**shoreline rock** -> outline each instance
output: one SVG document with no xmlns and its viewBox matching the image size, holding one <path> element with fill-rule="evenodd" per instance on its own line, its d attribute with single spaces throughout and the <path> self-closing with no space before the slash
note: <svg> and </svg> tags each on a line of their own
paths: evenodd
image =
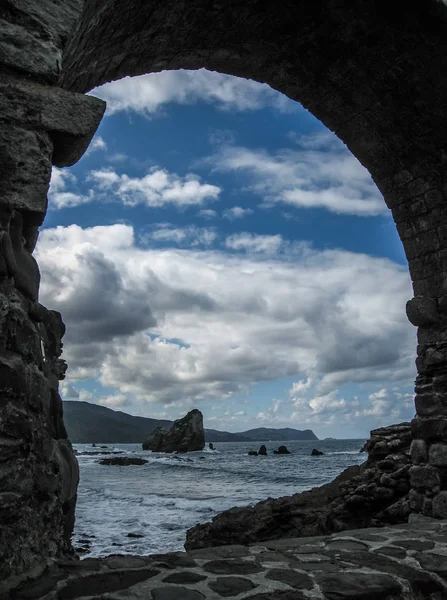
<svg viewBox="0 0 447 600">
<path fill-rule="evenodd" d="M 205 445 L 205 437 L 203 425 L 203 415 L 199 410 L 193 409 L 184 417 L 175 421 L 170 429 L 158 427 L 152 432 L 142 444 L 143 450 L 150 450 L 154 452 L 163 452 L 170 453 L 175 452 L 182 453 L 203 450 Z"/>
<path fill-rule="evenodd" d="M 232 508 L 217 515 L 209 523 L 199 524 L 188 530 L 185 545 L 186 550 L 233 544 L 250 544 L 277 538 L 299 537 L 331 534 L 339 531 L 397 524 L 407 522 L 410 511 L 408 496 L 410 490 L 409 475 L 411 464 L 410 450 L 411 434 L 409 422 L 373 430 L 367 444 L 368 459 L 362 464 L 350 466 L 331 482 L 308 491 L 275 499 L 267 499 L 250 507 Z"/>
<path fill-rule="evenodd" d="M 131 466 L 133 465 L 140 466 L 145 464 L 149 462 L 144 459 L 133 457 L 114 457 L 112 458 L 107 458 L 99 460 L 99 464 L 103 465 L 112 466 Z"/>
<path fill-rule="evenodd" d="M 320 451 L 319 450 L 314 448 L 311 453 L 311 456 L 321 456 L 325 454 L 324 452 Z"/>
<path fill-rule="evenodd" d="M 282 455 L 291 454 L 291 453 L 287 448 L 285 445 L 282 445 L 277 448 L 279 449 L 272 451 L 275 453 L 273 454 Z"/>
</svg>

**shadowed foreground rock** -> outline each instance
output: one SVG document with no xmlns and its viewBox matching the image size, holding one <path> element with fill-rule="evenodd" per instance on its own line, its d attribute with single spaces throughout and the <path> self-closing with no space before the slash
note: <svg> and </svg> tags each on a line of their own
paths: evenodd
<svg viewBox="0 0 447 600">
<path fill-rule="evenodd" d="M 142 444 L 144 450 L 150 450 L 156 452 L 178 452 L 180 453 L 203 450 L 205 443 L 205 437 L 203 425 L 203 414 L 195 408 L 184 417 L 175 421 L 171 429 L 157 427 Z"/>
<path fill-rule="evenodd" d="M 404 423 L 374 430 L 366 446 L 368 460 L 361 465 L 349 467 L 330 483 L 308 491 L 284 497 L 262 501 L 252 507 L 232 508 L 215 516 L 210 523 L 200 524 L 188 530 L 185 548 L 190 549 L 229 544 L 249 544 L 281 537 L 295 537 L 328 534 L 348 529 L 401 523 L 406 522 L 410 513 L 408 494 L 410 489 L 409 472 L 411 465 L 410 451 L 411 435 L 409 423 Z"/>
<path fill-rule="evenodd" d="M 226 597 L 235 600 L 308 600 L 313 597 L 328 600 L 443 600 L 447 594 L 447 567 L 445 563 L 447 548 L 447 523 L 419 517 L 409 524 L 386 528 L 348 531 L 330 536 L 279 539 L 252 546 L 235 545 L 191 551 L 187 553 L 173 553 L 148 556 L 115 556 L 77 561 L 63 561 L 48 568 L 39 579 L 27 581 L 9 595 L 10 600 L 147 600 L 221 600 Z"/>
</svg>

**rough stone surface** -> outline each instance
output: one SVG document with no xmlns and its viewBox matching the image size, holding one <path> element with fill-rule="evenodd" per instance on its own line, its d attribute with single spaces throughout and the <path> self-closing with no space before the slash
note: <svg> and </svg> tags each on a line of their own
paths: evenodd
<svg viewBox="0 0 447 600">
<path fill-rule="evenodd" d="M 42 563 L 42 557 L 58 557 L 72 554 L 70 538 L 74 523 L 74 513 L 79 472 L 77 462 L 65 432 L 62 413 L 62 401 L 57 390 L 59 378 L 64 378 L 65 364 L 60 358 L 64 329 L 59 313 L 47 310 L 26 293 L 29 286 L 22 284 L 16 287 L 20 280 L 16 273 L 14 277 L 0 279 L 0 544 L 0 582 L 21 572 L 34 569 Z M 20 275 L 27 282 L 25 261 L 18 260 Z M 32 280 L 33 267 L 27 278 Z M 20 252 L 29 252 L 21 245 Z M 9 236 L 12 230 L 3 230 Z"/>
<path fill-rule="evenodd" d="M 197 525 L 188 531 L 185 547 L 189 549 L 239 543 L 252 543 L 276 538 L 279 534 L 285 537 L 319 535 L 352 528 L 406 522 L 410 511 L 409 493 L 410 489 L 409 472 L 411 465 L 410 449 L 411 439 L 410 427 L 408 422 L 374 430 L 365 446 L 369 458 L 363 465 L 348 468 L 332 482 L 319 488 L 285 497 L 263 501 L 252 507 L 233 508 L 217 515 L 210 522 Z M 437 471 L 433 469 L 432 475 L 437 476 Z"/>
<path fill-rule="evenodd" d="M 439 518 L 443 518 L 443 519 L 447 518 L 447 491 L 442 491 L 434 497 L 432 505 L 433 516 Z"/>
<path fill-rule="evenodd" d="M 254 546 L 229 546 L 185 553 L 134 557 L 130 556 L 116 556 L 97 559 L 62 561 L 50 567 L 41 576 L 27 581 L 11 589 L 5 600 L 199 600 L 221 600 L 226 597 L 235 600 L 308 600 L 314 598 L 329 600 L 443 600 L 447 595 L 447 521 L 427 520 L 377 529 L 356 530 L 303 540 L 298 538 L 280 539 Z M 304 546 L 316 548 L 319 553 L 311 554 L 301 552 Z M 388 549 L 400 550 L 398 555 L 389 554 Z M 242 563 L 244 574 L 239 567 Z"/>
<path fill-rule="evenodd" d="M 208 587 L 220 596 L 225 598 L 237 596 L 256 587 L 254 583 L 248 579 L 240 577 L 227 576 L 229 577 L 222 577 L 209 582 Z"/>
<path fill-rule="evenodd" d="M 156 452 L 177 452 L 181 453 L 193 451 L 203 450 L 205 443 L 205 438 L 203 426 L 203 414 L 195 408 L 184 417 L 175 421 L 171 429 L 167 429 L 159 427 L 154 430 L 142 444 L 144 450 L 150 450 Z"/>
<path fill-rule="evenodd" d="M 440 320 L 440 316 L 438 312 L 436 298 L 429 298 L 422 296 L 417 296 L 407 302 L 406 309 L 407 317 L 412 324 L 416 326 L 424 326 L 434 324 Z"/>
</svg>

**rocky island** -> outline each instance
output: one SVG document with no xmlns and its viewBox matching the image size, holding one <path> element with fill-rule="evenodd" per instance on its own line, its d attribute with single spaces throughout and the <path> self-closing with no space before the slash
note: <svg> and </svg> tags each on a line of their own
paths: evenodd
<svg viewBox="0 0 447 600">
<path fill-rule="evenodd" d="M 170 429 L 158 427 L 149 435 L 142 445 L 144 450 L 150 450 L 156 452 L 164 452 L 169 453 L 176 452 L 181 453 L 204 450 L 205 442 L 205 437 L 203 425 L 203 415 L 198 409 L 194 409 L 184 417 L 175 421 Z"/>
</svg>

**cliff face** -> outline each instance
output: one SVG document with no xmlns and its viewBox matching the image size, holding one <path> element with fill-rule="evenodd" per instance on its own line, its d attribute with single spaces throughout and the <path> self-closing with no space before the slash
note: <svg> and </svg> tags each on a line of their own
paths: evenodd
<svg viewBox="0 0 447 600">
<path fill-rule="evenodd" d="M 265 500 L 251 507 L 233 508 L 215 516 L 211 522 L 198 525 L 187 531 L 186 550 L 230 544 L 249 544 L 281 537 L 298 537 L 328 534 L 344 530 L 406 522 L 410 513 L 409 498 L 409 471 L 411 466 L 410 447 L 411 439 L 410 424 L 403 423 L 371 431 L 370 439 L 365 446 L 369 458 L 362 465 L 349 467 L 329 484 L 287 497 Z"/>
<path fill-rule="evenodd" d="M 175 421 L 171 429 L 167 429 L 159 427 L 154 430 L 142 444 L 144 450 L 151 450 L 157 452 L 180 452 L 180 453 L 203 450 L 205 443 L 205 437 L 203 425 L 203 414 L 195 408 L 184 417 Z"/>
</svg>

